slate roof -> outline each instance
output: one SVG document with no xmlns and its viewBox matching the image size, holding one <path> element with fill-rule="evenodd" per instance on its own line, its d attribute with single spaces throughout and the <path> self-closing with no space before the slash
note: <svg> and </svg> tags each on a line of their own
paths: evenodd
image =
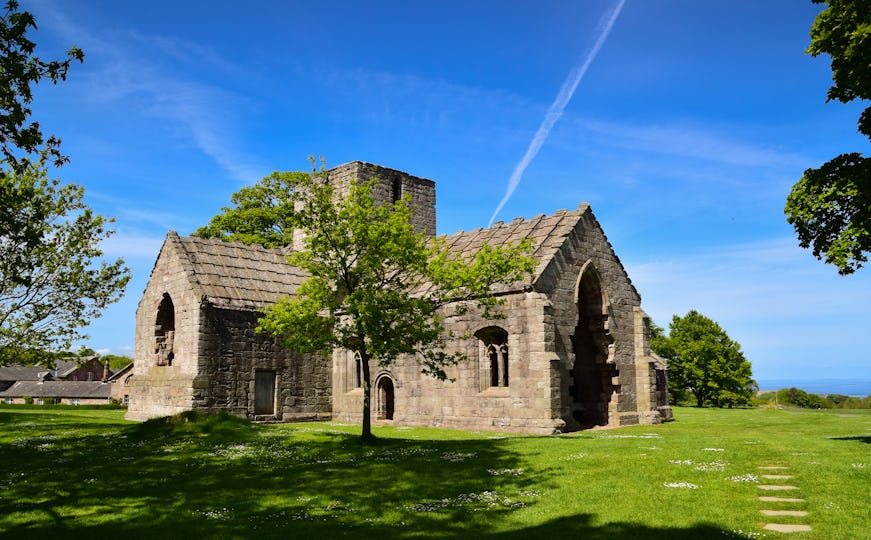
<svg viewBox="0 0 871 540">
<path fill-rule="evenodd" d="M 227 242 L 218 238 L 180 237 L 174 230 L 167 234 L 167 243 L 178 247 L 191 278 L 208 301 L 216 306 L 239 309 L 260 309 L 276 302 L 279 297 L 293 294 L 307 276 L 302 270 L 287 263 L 288 248 L 278 249 L 246 244 L 236 241 Z M 538 264 L 530 281 L 502 285 L 494 289 L 496 293 L 520 290 L 536 281 L 546 269 L 589 208 L 584 202 L 574 211 L 560 210 L 549 216 L 541 214 L 530 219 L 517 218 L 508 223 L 496 222 L 491 228 L 460 232 L 443 237 L 449 250 L 464 257 L 473 257 L 486 241 L 492 246 L 499 247 L 529 238 L 533 241 L 533 255 Z"/>
<path fill-rule="evenodd" d="M 0 392 L 0 398 L 7 397 L 47 397 L 70 398 L 99 398 L 110 399 L 112 384 L 95 381 L 18 381 L 5 391 Z"/>
<path fill-rule="evenodd" d="M 3 365 L 0 368 L 0 381 L 35 381 L 44 379 L 47 376 L 52 377 L 55 371 L 44 366 Z"/>
<path fill-rule="evenodd" d="M 527 239 L 533 240 L 533 255 L 537 264 L 530 282 L 510 284 L 499 288 L 496 292 L 518 289 L 529 283 L 535 283 L 556 255 L 589 207 L 585 202 L 575 210 L 569 211 L 562 209 L 551 215 L 540 214 L 530 219 L 517 218 L 508 223 L 496 222 L 488 229 L 479 228 L 468 232 L 463 231 L 444 237 L 448 247 L 452 253 L 470 257 L 479 251 L 485 242 L 494 247 L 501 247 Z"/>
<path fill-rule="evenodd" d="M 189 274 L 201 290 L 202 295 L 212 304 L 222 307 L 256 310 L 276 302 L 279 297 L 293 293 L 306 277 L 303 271 L 286 263 L 287 249 L 270 249 L 257 245 L 248 245 L 235 241 L 227 242 L 217 238 L 202 238 L 194 236 L 180 238 L 175 231 L 169 231 L 167 242 L 176 245 L 190 265 Z"/>
<path fill-rule="evenodd" d="M 99 356 L 91 356 L 89 357 L 65 358 L 57 360 L 54 368 L 51 373 L 56 374 L 56 378 L 63 379 L 69 376 L 78 369 L 85 366 L 95 360 L 99 361 Z M 100 363 L 100 368 L 102 368 L 102 363 Z"/>
</svg>

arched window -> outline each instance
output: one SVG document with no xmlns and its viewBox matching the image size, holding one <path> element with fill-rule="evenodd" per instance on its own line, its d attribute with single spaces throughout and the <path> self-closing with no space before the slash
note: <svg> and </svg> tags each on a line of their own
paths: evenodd
<svg viewBox="0 0 871 540">
<path fill-rule="evenodd" d="M 480 377 L 483 384 L 482 391 L 488 387 L 508 387 L 510 370 L 508 346 L 507 342 L 508 334 L 503 328 L 493 326 L 482 329 L 474 334 L 479 340 L 480 355 L 479 366 Z"/>
<path fill-rule="evenodd" d="M 156 340 L 155 351 L 157 357 L 156 364 L 160 366 L 171 366 L 174 358 L 174 341 L 175 325 L 174 306 L 169 293 L 164 293 L 161 301 L 158 307 L 155 328 L 155 336 Z"/>
</svg>

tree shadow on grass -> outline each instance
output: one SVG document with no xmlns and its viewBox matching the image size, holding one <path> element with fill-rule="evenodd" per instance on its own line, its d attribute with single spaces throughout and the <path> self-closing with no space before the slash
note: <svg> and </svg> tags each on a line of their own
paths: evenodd
<svg viewBox="0 0 871 540">
<path fill-rule="evenodd" d="M 831 437 L 832 440 L 849 441 L 856 441 L 861 442 L 867 444 L 871 444 L 871 435 L 866 435 L 864 436 L 857 436 L 835 437 Z"/>
<path fill-rule="evenodd" d="M 684 529 L 655 528 L 633 523 L 596 524 L 592 514 L 578 514 L 506 532 L 495 532 L 506 517 L 523 506 L 535 507 L 538 500 L 532 488 L 549 484 L 554 473 L 549 469 L 519 471 L 525 461 L 503 440 L 430 440 L 383 438 L 364 446 L 357 436 L 328 428 L 296 428 L 292 430 L 231 429 L 217 420 L 112 427 L 99 435 L 79 435 L 64 422 L 46 426 L 56 437 L 37 436 L 25 443 L 0 445 L 0 517 L 0 536 L 27 538 L 87 538 L 102 537 L 153 538 L 341 538 L 465 538 L 477 536 L 510 540 L 571 537 L 599 539 L 645 538 L 674 540 L 720 537 L 725 531 L 704 524 Z"/>
</svg>

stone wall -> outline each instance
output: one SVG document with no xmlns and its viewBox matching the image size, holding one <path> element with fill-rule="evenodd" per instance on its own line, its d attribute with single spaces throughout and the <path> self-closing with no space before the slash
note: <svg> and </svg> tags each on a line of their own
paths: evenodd
<svg viewBox="0 0 871 540">
<path fill-rule="evenodd" d="M 548 299 L 542 294 L 520 292 L 506 297 L 503 309 L 508 318 L 496 320 L 484 320 L 473 310 L 461 317 L 448 318 L 445 323 L 448 330 L 466 338 L 451 340 L 446 351 L 464 353 L 468 360 L 446 369 L 449 380 L 443 381 L 421 374 L 421 365 L 414 358 L 404 357 L 388 368 L 372 367 L 372 419 L 378 421 L 379 382 L 380 377 L 391 377 L 394 388 L 394 407 L 393 422 L 400 425 L 444 427 L 463 429 L 496 430 L 548 434 L 561 429 L 563 421 L 555 414 L 554 403 L 558 403 L 558 387 L 559 361 L 548 339 L 554 334 Z M 338 421 L 360 423 L 362 416 L 362 389 L 354 387 L 354 355 L 346 351 L 336 351 L 333 356 L 334 389 L 334 416 Z M 491 386 L 489 360 L 479 338 L 475 334 L 494 325 L 506 331 L 510 370 L 509 385 Z"/>
<path fill-rule="evenodd" d="M 178 252 L 181 248 L 176 233 L 170 233 L 167 237 L 137 309 L 134 362 L 134 376 L 131 380 L 130 393 L 130 403 L 126 418 L 133 420 L 143 420 L 154 417 L 176 414 L 193 408 L 193 381 L 197 373 L 198 359 L 200 294 L 195 284 L 189 280 L 189 272 Z M 158 339 L 156 326 L 159 307 L 167 296 L 171 299 L 174 315 L 174 335 L 172 341 L 172 358 L 168 365 L 159 365 Z"/>
<path fill-rule="evenodd" d="M 387 368 L 372 367 L 372 420 L 379 421 L 379 379 L 389 377 L 393 387 L 393 423 L 407 425 L 544 433 L 575 430 L 596 425 L 618 426 L 661 421 L 655 375 L 650 365 L 648 319 L 641 309 L 639 296 L 591 211 L 587 207 L 574 228 L 534 285 L 534 291 L 505 294 L 505 320 L 485 321 L 474 312 L 444 320 L 447 330 L 460 337 L 449 340 L 447 352 L 462 351 L 468 360 L 446 370 L 450 380 L 442 381 L 420 374 L 420 364 L 413 358 L 402 358 Z M 347 351 L 333 352 L 334 418 L 344 422 L 361 422 L 363 389 L 357 387 L 354 354 Z M 492 325 L 507 333 L 510 379 L 507 385 L 491 383 L 488 354 L 477 335 Z M 600 384 L 581 399 L 581 387 L 592 378 Z M 588 340 L 579 339 L 578 334 L 588 335 Z"/>
<path fill-rule="evenodd" d="M 436 230 L 436 196 L 435 183 L 430 180 L 414 176 L 404 172 L 358 161 L 354 161 L 334 168 L 330 170 L 330 180 L 336 188 L 337 195 L 344 197 L 347 193 L 349 182 L 354 179 L 360 182 L 367 182 L 374 178 L 379 181 L 373 190 L 373 198 L 377 204 L 392 203 L 395 197 L 410 196 L 413 209 L 412 216 L 412 223 L 418 232 L 424 232 L 431 236 L 435 236 Z"/>
<path fill-rule="evenodd" d="M 325 355 L 292 353 L 280 345 L 275 339 L 255 331 L 260 312 L 224 309 L 206 305 L 202 310 L 200 340 L 199 374 L 194 381 L 193 408 L 215 410 L 223 409 L 242 417 L 299 421 L 330 418 L 331 410 L 331 381 L 330 364 Z M 275 403 L 274 412 L 255 411 L 257 371 L 274 374 Z"/>
</svg>

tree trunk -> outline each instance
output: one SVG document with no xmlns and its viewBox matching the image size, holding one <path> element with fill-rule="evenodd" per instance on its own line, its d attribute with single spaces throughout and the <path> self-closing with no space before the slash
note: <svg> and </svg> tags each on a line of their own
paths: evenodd
<svg viewBox="0 0 871 540">
<path fill-rule="evenodd" d="M 360 356 L 362 369 L 363 403 L 363 408 L 362 429 L 361 436 L 364 441 L 374 439 L 371 430 L 371 385 L 370 380 L 369 357 L 364 345 L 359 352 Z"/>
</svg>

